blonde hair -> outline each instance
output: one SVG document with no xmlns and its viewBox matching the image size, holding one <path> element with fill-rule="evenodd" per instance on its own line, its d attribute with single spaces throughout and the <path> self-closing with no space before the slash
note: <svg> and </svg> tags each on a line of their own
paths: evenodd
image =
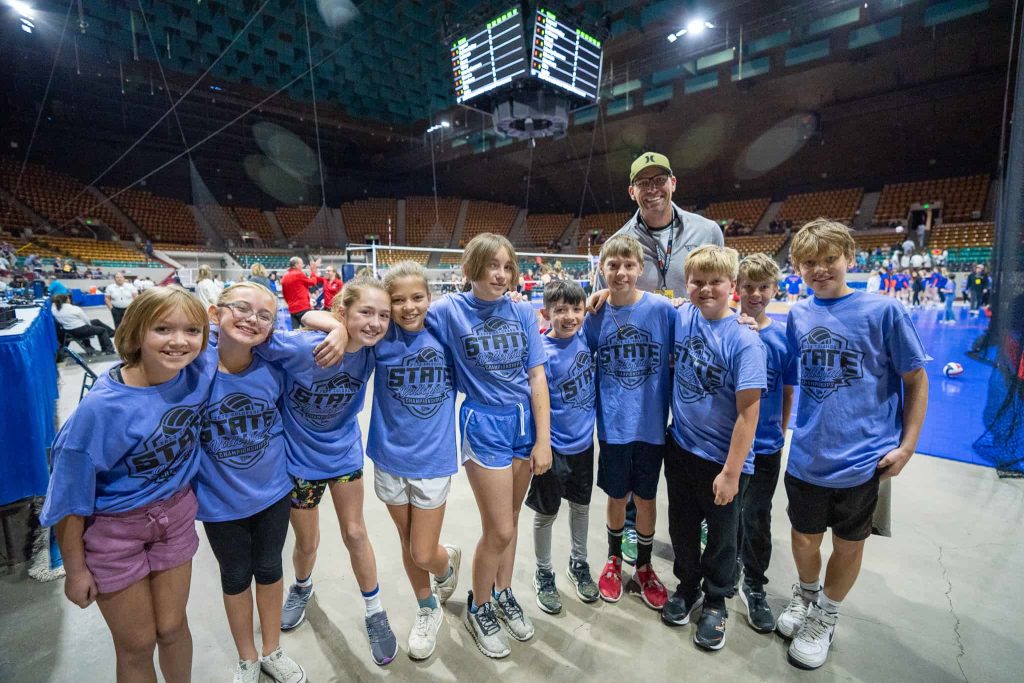
<svg viewBox="0 0 1024 683">
<path fill-rule="evenodd" d="M 396 281 L 400 279 L 409 277 L 416 278 L 421 280 L 429 296 L 429 287 L 426 272 L 423 266 L 417 262 L 405 260 L 397 263 L 392 266 L 384 276 L 383 281 L 384 286 L 390 294 Z"/>
<path fill-rule="evenodd" d="M 772 282 L 777 284 L 781 274 L 780 268 L 774 259 L 764 253 L 755 253 L 747 256 L 740 261 L 738 271 L 738 278 L 753 282 Z"/>
<path fill-rule="evenodd" d="M 797 264 L 820 256 L 837 255 L 843 255 L 851 261 L 854 257 L 856 245 L 849 228 L 845 225 L 839 222 L 824 218 L 818 218 L 804 225 L 793 238 L 790 253 L 793 263 Z"/>
<path fill-rule="evenodd" d="M 515 290 L 519 283 L 520 276 L 516 252 L 512 244 L 506 237 L 492 233 L 486 232 L 473 237 L 466 246 L 463 254 L 462 265 L 463 271 L 468 281 L 473 282 L 484 278 L 488 265 L 500 249 L 505 249 L 508 253 L 512 268 L 512 276 L 508 285 L 510 290 Z"/>
<path fill-rule="evenodd" d="M 205 279 L 213 279 L 213 275 L 212 270 L 210 266 L 204 264 L 199 267 L 197 274 L 197 281 L 201 281 Z"/>
<path fill-rule="evenodd" d="M 127 308 L 115 334 L 115 343 L 120 357 L 127 367 L 138 365 L 141 361 L 141 347 L 146 334 L 154 324 L 173 311 L 181 310 L 190 321 L 201 328 L 203 340 L 200 352 L 205 350 L 209 335 L 209 321 L 207 312 L 199 301 L 191 293 L 179 286 L 172 285 L 154 287 L 146 290 L 136 297 Z"/>
<path fill-rule="evenodd" d="M 332 302 L 331 311 L 334 316 L 338 318 L 342 308 L 349 308 L 359 301 L 363 294 L 370 289 L 376 289 L 387 295 L 387 290 L 383 282 L 377 278 L 361 275 L 348 281 L 339 294 L 335 296 Z"/>
<path fill-rule="evenodd" d="M 261 277 L 267 277 L 267 271 L 264 265 L 258 262 L 254 262 L 250 268 L 250 272 L 252 276 Z"/>
<path fill-rule="evenodd" d="M 688 280 L 690 274 L 695 271 L 703 273 L 724 276 L 732 280 L 736 280 L 739 263 L 738 252 L 733 248 L 709 244 L 697 248 L 687 256 L 684 267 Z"/>
<path fill-rule="evenodd" d="M 615 235 L 608 239 L 601 248 L 599 261 L 602 265 L 607 258 L 633 258 L 642 266 L 644 262 L 644 254 L 642 245 L 636 238 L 630 235 Z"/>
<path fill-rule="evenodd" d="M 272 303 L 272 309 L 276 314 L 277 308 L 277 300 L 273 293 L 265 286 L 259 283 L 251 281 L 240 281 L 229 286 L 221 291 L 217 300 L 217 304 L 222 305 L 228 302 L 232 299 L 231 294 L 241 289 L 252 289 L 268 297 Z"/>
</svg>

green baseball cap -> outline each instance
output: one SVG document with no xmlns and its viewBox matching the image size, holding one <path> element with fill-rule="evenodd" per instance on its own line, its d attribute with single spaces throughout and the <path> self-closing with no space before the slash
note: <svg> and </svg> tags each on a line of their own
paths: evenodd
<svg viewBox="0 0 1024 683">
<path fill-rule="evenodd" d="M 638 174 L 644 170 L 651 167 L 658 167 L 667 171 L 670 175 L 674 175 L 671 168 L 669 160 L 665 155 L 659 153 L 649 152 L 644 152 L 633 161 L 630 170 L 630 183 L 632 183 Z"/>
</svg>

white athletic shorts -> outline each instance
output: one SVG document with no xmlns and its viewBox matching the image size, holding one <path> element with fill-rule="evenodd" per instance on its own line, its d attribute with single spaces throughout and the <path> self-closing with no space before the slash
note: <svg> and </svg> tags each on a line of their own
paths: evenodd
<svg viewBox="0 0 1024 683">
<path fill-rule="evenodd" d="M 420 509 L 435 509 L 445 504 L 450 490 L 451 476 L 434 478 L 416 479 L 396 476 L 375 468 L 375 476 L 374 489 L 378 498 L 387 505 L 405 505 L 409 504 Z"/>
</svg>

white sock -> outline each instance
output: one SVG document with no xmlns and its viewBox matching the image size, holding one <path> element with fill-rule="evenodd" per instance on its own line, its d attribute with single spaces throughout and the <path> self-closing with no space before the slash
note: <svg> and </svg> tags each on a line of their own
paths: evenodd
<svg viewBox="0 0 1024 683">
<path fill-rule="evenodd" d="M 366 612 L 366 616 L 369 617 L 373 615 L 384 611 L 380 597 L 380 593 L 379 586 L 376 586 L 372 591 L 361 593 L 365 603 Z"/>
<path fill-rule="evenodd" d="M 312 586 L 312 577 L 311 575 L 304 580 L 300 580 L 296 577 L 295 585 L 301 588 L 307 588 Z"/>
<path fill-rule="evenodd" d="M 838 615 L 841 604 L 842 601 L 835 601 L 831 599 L 822 591 L 818 594 L 816 605 L 823 611 L 832 615 Z"/>
<path fill-rule="evenodd" d="M 799 583 L 800 587 L 808 596 L 813 597 L 811 594 L 816 594 L 820 592 L 821 588 L 820 581 L 816 580 L 811 583 L 806 583 L 801 580 Z"/>
</svg>

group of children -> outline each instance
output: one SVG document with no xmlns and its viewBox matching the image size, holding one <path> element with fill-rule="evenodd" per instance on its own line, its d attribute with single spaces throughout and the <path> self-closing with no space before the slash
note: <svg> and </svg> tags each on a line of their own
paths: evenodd
<svg viewBox="0 0 1024 683">
<path fill-rule="evenodd" d="M 536 603 L 547 614 L 562 610 L 552 560 L 551 531 L 563 498 L 568 501 L 571 549 L 565 573 L 582 602 L 617 602 L 629 586 L 671 626 L 684 625 L 699 607 L 694 642 L 711 650 L 724 646 L 728 599 L 739 590 L 753 628 L 790 637 L 790 661 L 810 669 L 824 664 L 841 602 L 855 581 L 881 478 L 898 474 L 914 451 L 927 404 L 926 355 L 904 309 L 889 299 L 854 294 L 844 282 L 854 243 L 843 225 L 818 220 L 794 236 L 793 259 L 816 295 L 793 306 L 786 326 L 766 316 L 780 276 L 773 259 L 714 246 L 698 247 L 686 260 L 688 303 L 637 290 L 643 250 L 633 237 L 613 236 L 601 249 L 600 266 L 609 290 L 591 314 L 578 283 L 554 280 L 545 290 L 542 313 L 550 328 L 541 336 L 533 306 L 509 298 L 518 281 L 517 255 L 506 237 L 483 233 L 466 245 L 462 266 L 471 289 L 432 303 L 423 268 L 409 262 L 392 266 L 383 282 L 363 276 L 346 283 L 331 312 L 307 312 L 302 324 L 322 331 L 272 332 L 277 306 L 272 293 L 254 282 L 233 284 L 208 311 L 180 287 L 153 288 L 133 301 L 115 338 L 123 363 L 104 374 L 57 435 L 43 524 L 55 525 L 67 569 L 66 596 L 82 608 L 96 600 L 114 638 L 119 680 L 155 680 L 154 648 L 166 681 L 188 681 L 193 646 L 185 613 L 199 518 L 220 567 L 225 609 L 239 659 L 235 681 L 257 681 L 261 669 L 277 681 L 304 682 L 306 672 L 280 648 L 280 633 L 299 626 L 313 592 L 312 575 L 319 543 L 318 503 L 329 489 L 364 603 L 371 656 L 382 666 L 397 656 L 398 644 L 381 601 L 374 554 L 363 517 L 363 447 L 357 419 L 371 375 L 375 384 L 366 453 L 374 463 L 374 491 L 393 519 L 418 609 L 408 640 L 408 656 L 422 660 L 433 653 L 445 603 L 457 586 L 462 552 L 440 542 L 446 499 L 460 459 L 478 506 L 482 530 L 475 549 L 464 623 L 482 653 L 495 659 L 510 655 L 509 639 L 529 641 L 535 628 L 511 589 L 522 502 L 533 510 Z M 799 584 L 777 620 L 764 599 L 771 550 L 770 515 L 795 384 L 802 386 L 785 480 Z M 664 462 L 676 589 L 670 596 L 651 565 L 658 483 Z M 595 583 L 588 564 L 587 534 L 594 475 L 594 424 L 599 441 L 596 482 L 607 495 L 607 561 Z M 628 497 L 636 502 L 638 547 L 634 576 L 623 586 L 622 537 Z M 294 581 L 285 598 L 282 553 L 289 522 L 294 531 Z M 835 545 L 821 589 L 819 547 L 828 526 Z M 253 638 L 253 599 L 262 626 L 259 649 Z M 738 286 L 742 317 L 728 306 Z M 707 548 L 701 548 L 701 522 L 707 525 Z M 456 418 L 456 391 L 465 395 Z"/>
</svg>

